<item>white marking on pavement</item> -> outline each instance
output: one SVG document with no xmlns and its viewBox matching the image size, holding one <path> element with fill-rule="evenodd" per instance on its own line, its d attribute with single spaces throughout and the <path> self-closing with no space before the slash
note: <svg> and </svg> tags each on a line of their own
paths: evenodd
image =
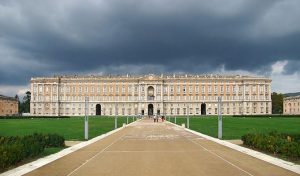
<svg viewBox="0 0 300 176">
<path fill-rule="evenodd" d="M 89 162 L 89 161 L 93 160 L 93 159 L 101 154 L 107 149 L 117 142 L 123 137 L 127 134 L 125 134 L 123 135 L 114 141 L 109 145 L 100 151 L 92 157 L 91 158 L 87 160 L 82 164 L 67 175 L 68 176 L 72 175 L 74 173 Z"/>
</svg>

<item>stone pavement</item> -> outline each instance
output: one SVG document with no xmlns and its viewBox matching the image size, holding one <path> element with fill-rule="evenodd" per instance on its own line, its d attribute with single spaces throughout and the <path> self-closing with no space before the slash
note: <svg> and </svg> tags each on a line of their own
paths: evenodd
<svg viewBox="0 0 300 176">
<path fill-rule="evenodd" d="M 146 175 L 161 176 L 169 175 L 176 176 L 188 175 L 219 176 L 227 175 L 234 176 L 250 176 L 254 175 L 287 176 L 297 175 L 297 174 L 242 153 L 213 142 L 193 134 L 179 127 L 167 122 L 161 123 L 155 123 L 151 120 L 143 119 L 101 140 L 63 157 L 31 172 L 25 175 L 32 176 L 39 175 L 48 176 L 59 176 L 66 175 L 79 176 L 102 175 L 115 176 L 119 175 L 126 176 L 148 176 Z"/>
</svg>

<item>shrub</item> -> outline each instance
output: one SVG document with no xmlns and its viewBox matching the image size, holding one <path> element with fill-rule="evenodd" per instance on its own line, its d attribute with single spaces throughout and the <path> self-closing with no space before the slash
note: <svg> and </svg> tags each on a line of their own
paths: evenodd
<svg viewBox="0 0 300 176">
<path fill-rule="evenodd" d="M 60 136 L 56 134 L 48 134 L 44 135 L 46 146 L 47 147 L 64 147 L 65 145 L 65 141 L 64 137 Z"/>
<path fill-rule="evenodd" d="M 43 152 L 45 147 L 63 147 L 65 139 L 62 137 L 56 134 L 45 134 L 47 135 L 35 133 L 32 135 L 30 135 L 22 137 L 4 137 L 0 136 L 0 171 L 12 165 L 14 165 L 23 160 L 27 158 L 33 157 L 37 156 Z"/>
<path fill-rule="evenodd" d="M 63 118 L 70 118 L 70 116 L 0 116 L 0 119 L 30 119 L 34 118 L 34 119 L 36 118 L 41 119 L 46 118 L 44 119 L 52 118 L 50 119 Z"/>
<path fill-rule="evenodd" d="M 246 114 L 242 115 L 233 115 L 233 117 L 243 117 L 248 118 L 246 117 L 253 118 L 271 118 L 269 117 L 274 118 L 300 118 L 300 116 L 298 115 L 287 115 L 283 114 L 285 115 L 281 114 L 280 115 L 278 114 L 267 114 L 257 115 L 249 114 Z"/>
<path fill-rule="evenodd" d="M 286 134 L 282 134 L 275 132 L 272 132 L 268 133 L 253 133 L 247 134 L 242 136 L 242 140 L 244 144 L 244 145 L 267 152 L 275 154 L 279 154 L 290 158 L 300 159 L 300 144 L 299 135 L 291 134 L 293 135 Z"/>
</svg>

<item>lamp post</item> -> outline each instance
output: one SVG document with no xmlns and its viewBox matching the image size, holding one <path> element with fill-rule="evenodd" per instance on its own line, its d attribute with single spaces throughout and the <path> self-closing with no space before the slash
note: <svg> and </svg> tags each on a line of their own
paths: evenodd
<svg viewBox="0 0 300 176">
<path fill-rule="evenodd" d="M 85 121 L 84 125 L 85 123 L 84 128 L 85 128 L 84 132 L 85 140 L 88 140 L 88 107 L 89 103 L 88 105 L 89 98 L 87 97 L 85 97 Z"/>
<path fill-rule="evenodd" d="M 221 97 L 218 97 L 218 138 L 221 139 L 222 139 L 222 114 L 221 105 L 222 101 Z"/>
<path fill-rule="evenodd" d="M 118 114 L 117 109 L 117 102 L 115 105 L 115 129 L 117 129 L 117 112 Z"/>
<path fill-rule="evenodd" d="M 187 107 L 187 127 L 189 130 L 189 104 Z"/>
</svg>

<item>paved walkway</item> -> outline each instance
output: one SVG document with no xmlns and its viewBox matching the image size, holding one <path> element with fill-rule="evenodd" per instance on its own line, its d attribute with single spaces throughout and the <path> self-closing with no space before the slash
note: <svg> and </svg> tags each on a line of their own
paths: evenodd
<svg viewBox="0 0 300 176">
<path fill-rule="evenodd" d="M 174 176 L 193 175 L 197 176 L 201 175 L 206 176 L 222 176 L 226 175 L 235 176 L 264 175 L 277 176 L 289 176 L 297 174 L 268 163 L 244 154 L 195 135 L 167 122 L 163 123 L 156 123 L 145 119 L 123 129 L 106 138 L 88 146 L 44 166 L 27 174 L 31 176 L 37 175 L 50 176 L 58 175 L 87 176 L 93 175 L 126 176 L 148 176 L 146 175 L 161 176 L 170 175 Z"/>
</svg>

